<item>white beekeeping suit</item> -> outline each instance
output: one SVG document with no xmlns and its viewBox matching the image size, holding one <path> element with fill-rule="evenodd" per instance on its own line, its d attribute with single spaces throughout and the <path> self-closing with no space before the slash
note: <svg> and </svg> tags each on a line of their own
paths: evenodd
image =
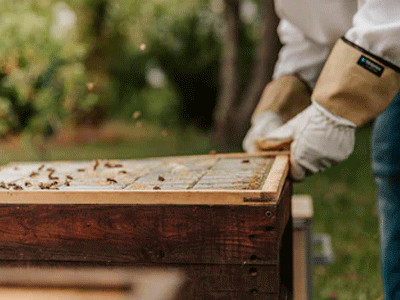
<svg viewBox="0 0 400 300">
<path fill-rule="evenodd" d="M 291 148 L 292 178 L 301 180 L 306 175 L 321 171 L 347 158 L 353 150 L 355 128 L 364 124 L 377 116 L 389 105 L 400 88 L 400 8 L 400 0 L 275 0 L 275 8 L 281 20 L 277 31 L 283 45 L 274 72 L 274 80 L 267 85 L 252 118 L 252 125 L 242 145 L 248 153 L 263 149 L 280 148 L 282 140 L 294 139 Z"/>
<path fill-rule="evenodd" d="M 364 0 L 360 1 L 352 0 L 275 0 L 275 8 L 281 20 L 278 30 L 279 37 L 284 45 L 280 52 L 278 61 L 275 68 L 274 79 L 289 74 L 297 74 L 304 80 L 313 87 L 326 60 L 334 44 L 340 37 L 344 36 L 350 41 L 400 67 L 400 2 L 396 0 Z"/>
</svg>

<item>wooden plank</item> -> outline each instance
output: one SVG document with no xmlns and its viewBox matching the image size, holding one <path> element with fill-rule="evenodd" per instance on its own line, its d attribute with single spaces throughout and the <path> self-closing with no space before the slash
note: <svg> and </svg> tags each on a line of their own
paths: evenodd
<svg viewBox="0 0 400 300">
<path fill-rule="evenodd" d="M 272 294 L 260 293 L 252 289 L 242 292 L 212 292 L 208 293 L 207 291 L 200 292 L 199 294 L 194 294 L 190 292 L 182 291 L 182 295 L 178 296 L 179 300 L 286 300 L 291 298 L 281 298 L 279 294 Z"/>
<path fill-rule="evenodd" d="M 236 158 L 267 157 L 274 157 L 280 155 L 285 155 L 289 156 L 291 151 L 287 150 L 279 150 L 277 151 L 262 151 L 249 154 L 250 153 L 218 153 L 212 154 L 196 155 L 192 155 L 186 156 L 184 157 L 193 158 L 191 157 L 198 158 L 206 158 L 210 157 L 221 158 Z M 159 159 L 164 157 L 155 157 L 157 158 L 152 158 L 155 159 Z"/>
<path fill-rule="evenodd" d="M 32 191 L 0 191 L 0 204 L 75 204 L 120 205 L 133 205 L 137 204 L 148 205 L 194 205 L 198 204 L 207 205 L 242 205 L 246 201 L 246 205 L 263 206 L 266 202 L 273 205 L 277 200 L 277 193 L 260 191 L 246 190 L 191 190 L 169 191 L 156 190 L 152 191 L 92 191 L 60 191 L 54 190 Z"/>
<path fill-rule="evenodd" d="M 297 194 L 292 196 L 292 215 L 294 223 L 293 236 L 293 252 L 294 266 L 293 270 L 294 290 L 294 300 L 306 300 L 310 298 L 311 291 L 310 286 L 310 279 L 311 267 L 309 253 L 311 245 L 308 245 L 310 236 L 311 219 L 313 215 L 313 203 L 311 195 L 301 195 Z"/>
<path fill-rule="evenodd" d="M 294 219 L 311 219 L 313 216 L 313 204 L 312 197 L 309 195 L 304 195 L 296 194 L 292 196 L 292 215 Z"/>
<path fill-rule="evenodd" d="M 292 184 L 290 180 L 286 179 L 284 182 L 284 185 L 277 204 L 277 215 L 279 216 L 276 220 L 277 222 L 276 227 L 279 228 L 278 230 L 279 234 L 280 232 L 279 239 L 281 239 L 289 220 L 291 216 L 291 206 Z"/>
<path fill-rule="evenodd" d="M 278 266 L 274 265 L 270 266 L 250 265 L 185 265 L 181 270 L 185 272 L 187 282 L 184 288 L 190 294 L 199 294 L 203 291 L 222 292 L 239 292 L 248 291 L 252 289 L 256 290 L 260 293 L 279 293 L 279 279 L 277 275 L 278 271 Z"/>
<path fill-rule="evenodd" d="M 39 299 L 50 300 L 64 300 L 69 299 L 92 300 L 96 299 L 107 300 L 170 300 L 174 299 L 179 289 L 183 282 L 183 277 L 181 273 L 176 270 L 136 270 L 120 269 L 116 270 L 100 269 L 44 269 L 32 268 L 26 269 L 16 268 L 8 269 L 2 268 L 0 271 L 0 297 L 3 299 L 34 300 Z"/>
<path fill-rule="evenodd" d="M 279 273 L 281 294 L 287 294 L 289 298 L 282 298 L 285 299 L 292 299 L 293 291 L 293 254 L 292 250 L 293 242 L 292 219 L 291 216 L 288 221 L 282 237 L 281 243 L 279 245 L 280 249 L 279 256 L 280 257 L 279 262 Z"/>
<path fill-rule="evenodd" d="M 306 251 L 307 247 L 306 242 L 306 234 L 304 230 L 297 230 L 293 232 L 293 264 L 294 262 L 293 270 L 294 292 L 294 300 L 308 300 L 308 293 L 307 270 L 307 262 Z"/>
<path fill-rule="evenodd" d="M 279 198 L 279 192 L 281 191 L 287 177 L 289 169 L 289 157 L 285 155 L 278 155 L 275 159 L 267 178 L 264 183 L 262 190 L 265 192 L 277 192 Z"/>
<path fill-rule="evenodd" d="M 155 263 L 204 263 L 227 264 L 277 264 L 278 256 L 278 238 L 281 234 L 275 226 L 277 218 L 284 217 L 276 215 L 276 207 L 272 205 L 256 206 L 207 206 L 199 205 L 175 206 L 165 205 L 161 206 L 149 205 L 116 206 L 82 205 L 0 205 L 0 212 L 0 260 L 72 261 L 95 262 Z"/>
<path fill-rule="evenodd" d="M 66 289 L 62 288 L 56 288 L 38 287 L 40 288 L 32 287 L 27 288 L 25 287 L 0 287 L 0 296 L 2 299 L 13 300 L 83 300 L 127 300 L 127 293 L 123 291 L 118 290 L 82 289 L 70 288 Z"/>
</svg>

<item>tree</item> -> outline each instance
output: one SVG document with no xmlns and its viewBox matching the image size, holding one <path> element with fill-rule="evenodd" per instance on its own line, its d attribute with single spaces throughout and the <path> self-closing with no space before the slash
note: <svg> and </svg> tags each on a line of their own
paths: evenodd
<svg viewBox="0 0 400 300">
<path fill-rule="evenodd" d="M 224 16 L 225 29 L 223 35 L 223 41 L 221 57 L 220 84 L 220 92 L 216 107 L 214 114 L 214 142 L 217 148 L 224 150 L 234 147 L 236 148 L 241 142 L 250 124 L 251 115 L 260 97 L 265 86 L 271 79 L 274 66 L 278 56 L 278 52 L 281 46 L 276 32 L 279 19 L 276 15 L 274 9 L 273 0 L 260 0 L 260 12 L 261 18 L 260 35 L 261 37 L 255 52 L 250 78 L 247 82 L 243 82 L 244 78 L 240 76 L 242 66 L 239 65 L 240 51 L 239 43 L 241 38 L 243 25 L 239 14 L 240 4 L 240 0 L 224 0 L 225 7 Z"/>
</svg>

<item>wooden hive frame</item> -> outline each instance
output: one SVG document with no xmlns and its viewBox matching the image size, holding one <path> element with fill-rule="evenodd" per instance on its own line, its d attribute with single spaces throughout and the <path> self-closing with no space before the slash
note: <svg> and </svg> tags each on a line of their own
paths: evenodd
<svg viewBox="0 0 400 300">
<path fill-rule="evenodd" d="M 0 191 L 0 204 L 95 204 L 99 205 L 116 204 L 138 204 L 159 205 L 163 204 L 174 205 L 184 204 L 221 205 L 227 204 L 232 205 L 236 204 L 241 205 L 245 202 L 251 202 L 255 205 L 262 205 L 266 203 L 277 203 L 289 170 L 288 155 L 284 152 L 279 152 L 266 152 L 258 154 L 249 155 L 240 153 L 236 154 L 217 154 L 212 156 L 218 158 L 231 158 L 268 157 L 275 156 L 275 160 L 261 190 L 168 190 L 159 190 L 149 191 L 145 190 L 97 191 L 59 191 L 55 190 L 33 191 L 24 191 L 6 190 Z M 153 199 L 156 193 L 156 201 Z M 192 156 L 195 157 L 203 157 L 201 156 Z"/>
</svg>

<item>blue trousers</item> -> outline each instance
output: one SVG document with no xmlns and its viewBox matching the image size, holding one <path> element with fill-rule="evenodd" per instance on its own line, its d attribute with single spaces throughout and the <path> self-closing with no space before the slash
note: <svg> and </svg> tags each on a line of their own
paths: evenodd
<svg viewBox="0 0 400 300">
<path fill-rule="evenodd" d="M 396 300 L 400 299 L 400 92 L 395 98 L 391 105 L 376 119 L 372 137 L 372 168 L 377 185 L 378 191 L 378 207 L 380 222 L 380 231 L 381 253 L 382 272 L 384 295 L 384 300 Z"/>
</svg>

